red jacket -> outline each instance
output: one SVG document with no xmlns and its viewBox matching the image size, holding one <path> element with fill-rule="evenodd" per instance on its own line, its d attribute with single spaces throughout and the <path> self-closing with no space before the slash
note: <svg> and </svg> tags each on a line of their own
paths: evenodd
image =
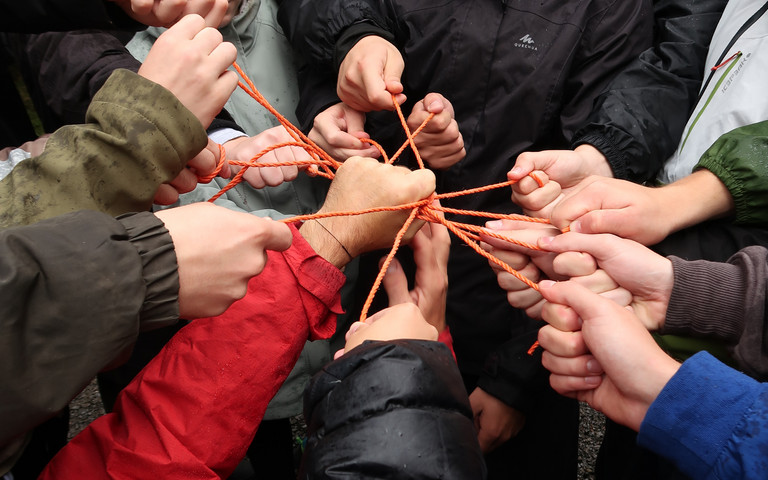
<svg viewBox="0 0 768 480">
<path fill-rule="evenodd" d="M 306 339 L 329 338 L 335 332 L 335 317 L 341 310 L 339 291 L 345 278 L 341 272 L 316 254 L 293 226 L 293 245 L 285 252 L 269 252 L 269 260 L 264 271 L 249 282 L 247 295 L 218 317 L 196 320 L 180 331 L 119 396 L 113 413 L 100 417 L 72 440 L 48 465 L 40 479 L 88 478 L 92 479 L 109 478 L 208 479 L 228 477 L 245 454 L 268 404 L 296 362 Z"/>
</svg>

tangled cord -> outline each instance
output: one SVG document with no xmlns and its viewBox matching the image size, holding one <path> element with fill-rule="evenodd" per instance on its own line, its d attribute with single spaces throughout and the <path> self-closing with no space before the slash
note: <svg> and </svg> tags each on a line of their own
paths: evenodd
<svg viewBox="0 0 768 480">
<path fill-rule="evenodd" d="M 443 194 L 433 193 L 428 199 L 390 207 L 377 207 L 354 211 L 321 213 L 295 216 L 280 221 L 287 223 L 300 222 L 335 216 L 359 215 L 376 212 L 410 210 L 410 214 L 395 238 L 393 246 L 382 265 L 361 312 L 360 321 L 364 322 L 376 292 L 410 225 L 417 219 L 441 224 L 481 255 L 531 288 L 538 291 L 538 285 L 521 274 L 506 263 L 480 247 L 480 233 L 495 238 L 533 250 L 540 250 L 536 245 L 514 239 L 475 225 L 446 220 L 443 214 L 447 213 L 498 219 L 516 220 L 547 224 L 549 220 L 516 214 L 499 214 L 450 208 L 434 205 L 434 201 L 482 192 L 513 185 L 517 181 L 507 181 L 491 185 Z M 232 179 L 208 201 L 214 201 L 241 182 L 244 174 L 249 167 L 307 166 L 306 172 L 312 176 L 318 175 L 330 179 L 334 179 L 334 173 L 341 164 L 325 152 L 269 104 L 238 65 L 234 63 L 234 67 L 242 79 L 237 85 L 268 110 L 291 135 L 295 141 L 273 145 L 263 150 L 248 161 L 227 160 L 224 146 L 219 145 L 220 155 L 218 164 L 214 172 L 204 177 L 198 177 L 201 183 L 209 182 L 218 175 L 226 163 L 242 167 Z M 406 148 L 411 147 L 420 169 L 426 168 L 413 140 L 436 114 L 430 113 L 418 128 L 411 132 L 398 103 L 392 94 L 394 107 L 407 138 L 401 147 L 389 158 L 380 145 L 373 140 L 365 138 L 360 140 L 372 145 L 378 149 L 385 163 L 392 164 Z M 271 151 L 285 147 L 301 147 L 308 153 L 312 160 L 268 163 L 258 163 L 260 158 Z M 532 172 L 528 175 L 543 187 L 543 182 Z M 538 342 L 528 352 L 533 353 Z"/>
</svg>

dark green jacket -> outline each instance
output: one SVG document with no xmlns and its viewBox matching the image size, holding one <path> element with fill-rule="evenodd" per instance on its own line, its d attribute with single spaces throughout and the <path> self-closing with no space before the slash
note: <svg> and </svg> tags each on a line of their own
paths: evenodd
<svg viewBox="0 0 768 480">
<path fill-rule="evenodd" d="M 707 169 L 717 176 L 727 187 L 735 203 L 735 223 L 768 226 L 768 120 L 735 129 L 721 136 L 702 156 L 694 169 Z"/>
<path fill-rule="evenodd" d="M 0 326 L 0 426 L 0 476 L 7 471 L 24 445 L 27 431 L 56 414 L 90 382 L 97 372 L 125 358 L 133 345 L 140 330 L 170 325 L 178 321 L 178 294 L 179 286 L 175 251 L 168 231 L 156 216 L 148 212 L 126 215 L 116 219 L 99 211 L 81 211 L 23 226 L 0 230 Z"/>
<path fill-rule="evenodd" d="M 188 161 L 203 149 L 207 143 L 206 133 L 199 121 L 166 89 L 127 70 L 116 70 L 93 99 L 87 113 L 86 124 L 66 126 L 56 131 L 50 138 L 42 155 L 22 162 L 0 183 L 0 228 L 27 224 L 66 213 L 81 210 L 98 210 L 112 215 L 149 210 L 158 186 L 175 178 Z"/>
</svg>

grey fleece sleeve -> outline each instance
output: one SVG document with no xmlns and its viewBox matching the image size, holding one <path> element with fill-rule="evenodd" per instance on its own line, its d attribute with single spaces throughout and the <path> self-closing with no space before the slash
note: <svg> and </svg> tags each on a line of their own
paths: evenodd
<svg viewBox="0 0 768 480">
<path fill-rule="evenodd" d="M 712 338 L 723 340 L 731 350 L 740 367 L 747 373 L 758 378 L 768 378 L 768 328 L 766 324 L 766 290 L 768 286 L 768 250 L 762 247 L 752 246 L 741 250 L 724 263 L 701 261 L 685 261 L 676 257 L 669 257 L 672 262 L 674 271 L 674 284 L 663 329 L 660 333 Z"/>
</svg>

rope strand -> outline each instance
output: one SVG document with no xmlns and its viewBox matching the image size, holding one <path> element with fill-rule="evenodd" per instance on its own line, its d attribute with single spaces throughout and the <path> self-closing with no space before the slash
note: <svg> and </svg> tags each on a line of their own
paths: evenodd
<svg viewBox="0 0 768 480">
<path fill-rule="evenodd" d="M 549 225 L 549 220 L 516 214 L 500 214 L 458 209 L 433 205 L 433 200 L 451 198 L 512 186 L 516 181 L 509 180 L 504 182 L 450 193 L 434 194 L 428 199 L 390 207 L 375 207 L 356 211 L 321 213 L 294 216 L 280 221 L 290 223 L 314 220 L 336 240 L 335 236 L 318 219 L 337 216 L 359 215 L 377 212 L 411 210 L 407 220 L 396 236 L 392 248 L 384 261 L 363 307 L 360 320 L 364 322 L 375 295 L 391 262 L 411 224 L 417 219 L 441 224 L 478 253 L 534 290 L 539 290 L 538 285 L 501 260 L 480 247 L 479 242 L 482 234 L 533 250 L 540 250 L 536 245 L 520 241 L 476 225 L 447 220 L 439 213 L 534 222 Z M 242 79 L 237 85 L 268 110 L 291 135 L 295 141 L 273 145 L 263 150 L 246 162 L 227 159 L 224 147 L 219 145 L 220 157 L 215 171 L 199 180 L 204 184 L 216 177 L 225 164 L 242 167 L 224 187 L 208 201 L 212 202 L 242 181 L 243 176 L 248 168 L 254 167 L 307 166 L 308 174 L 333 179 L 334 173 L 341 164 L 324 151 L 269 104 L 238 65 L 234 62 L 233 66 Z M 411 133 L 400 107 L 392 94 L 394 107 L 407 138 L 400 148 L 390 158 L 377 142 L 367 138 L 359 139 L 378 148 L 385 163 L 392 164 L 406 148 L 410 147 L 420 168 L 426 168 L 414 140 L 436 114 L 430 113 L 418 128 Z M 301 147 L 308 153 L 312 160 L 273 163 L 258 163 L 259 159 L 266 154 L 283 147 Z M 529 175 L 542 187 L 544 182 L 532 171 Z M 352 258 L 345 246 L 336 239 L 345 252 Z M 528 353 L 532 354 L 539 342 L 531 347 Z"/>
</svg>

